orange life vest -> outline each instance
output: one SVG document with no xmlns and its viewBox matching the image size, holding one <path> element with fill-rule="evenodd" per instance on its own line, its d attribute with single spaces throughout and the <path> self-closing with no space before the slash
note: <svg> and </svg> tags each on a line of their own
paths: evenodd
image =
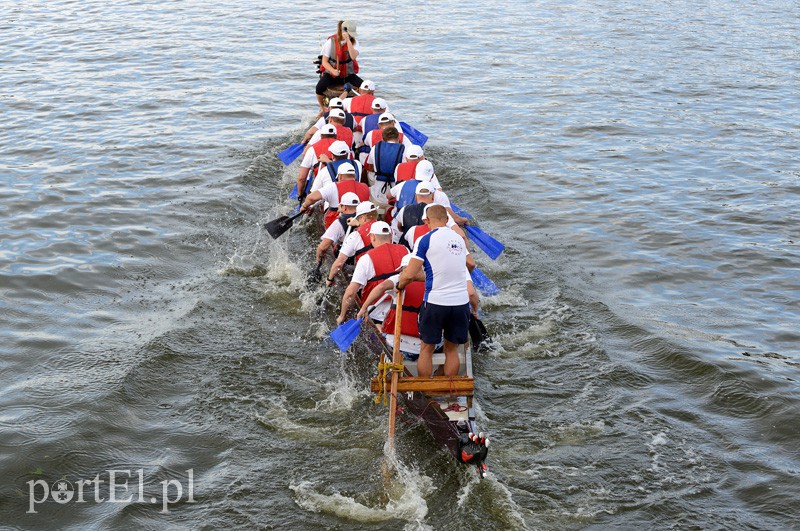
<svg viewBox="0 0 800 531">
<path fill-rule="evenodd" d="M 311 146 L 314 150 L 318 162 L 314 165 L 313 172 L 315 177 L 318 173 L 319 169 L 324 163 L 321 162 L 321 156 L 326 155 L 329 159 L 333 160 L 334 157 L 330 151 L 329 151 L 331 144 L 337 140 L 337 138 L 322 138 Z"/>
</svg>

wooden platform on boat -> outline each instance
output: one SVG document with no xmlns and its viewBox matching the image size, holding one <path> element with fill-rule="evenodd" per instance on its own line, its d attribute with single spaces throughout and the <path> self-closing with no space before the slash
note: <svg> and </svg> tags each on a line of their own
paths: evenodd
<svg viewBox="0 0 800 531">
<path fill-rule="evenodd" d="M 473 396 L 474 390 L 474 381 L 472 377 L 464 376 L 456 376 L 450 377 L 446 376 L 416 377 L 401 376 L 398 380 L 397 392 L 421 392 L 427 395 L 432 395 Z M 381 384 L 378 377 L 374 377 L 371 382 L 371 391 L 376 392 L 381 391 Z M 386 384 L 387 389 L 390 384 L 390 377 L 387 377 Z"/>
</svg>

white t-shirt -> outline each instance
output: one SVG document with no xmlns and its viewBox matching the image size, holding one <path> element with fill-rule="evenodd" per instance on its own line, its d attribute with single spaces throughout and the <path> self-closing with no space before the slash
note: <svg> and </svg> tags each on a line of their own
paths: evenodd
<svg viewBox="0 0 800 531">
<path fill-rule="evenodd" d="M 340 249 L 340 253 L 348 257 L 353 257 L 356 253 L 359 250 L 365 246 L 359 232 L 354 228 L 350 235 L 346 237 Z"/>
<path fill-rule="evenodd" d="M 319 189 L 320 195 L 321 193 L 323 199 L 326 203 L 326 208 L 338 208 L 339 204 L 338 189 L 336 183 L 331 182 Z"/>
<path fill-rule="evenodd" d="M 373 263 L 369 255 L 365 254 L 358 261 L 350 281 L 357 283 L 361 286 L 365 286 L 370 279 L 376 274 Z M 391 303 L 391 297 L 387 296 L 383 302 L 378 303 L 374 310 L 369 313 L 370 317 L 375 320 L 382 321 L 390 309 Z"/>
<path fill-rule="evenodd" d="M 334 242 L 332 244 L 336 244 L 340 241 L 345 237 L 346 232 L 344 228 L 338 219 L 331 224 L 321 237 L 320 239 L 328 239 Z"/>
<path fill-rule="evenodd" d="M 423 236 L 416 241 L 412 259 L 422 260 L 426 278 L 425 301 L 438 305 L 447 306 L 458 306 L 470 303 L 467 289 L 468 271 L 466 265 L 466 259 L 468 252 L 464 241 L 460 235 L 448 227 L 440 227 Z"/>
<path fill-rule="evenodd" d="M 329 37 L 324 44 L 321 50 L 320 54 L 329 58 L 335 58 L 335 47 L 333 38 Z M 351 41 L 350 45 L 354 49 L 360 52 L 358 42 L 357 40 L 354 45 Z M 340 41 L 340 46 L 343 47 L 345 43 L 345 40 Z"/>
<path fill-rule="evenodd" d="M 300 165 L 303 168 L 311 169 L 318 161 L 315 150 L 311 145 L 306 151 L 303 159 Z"/>
</svg>

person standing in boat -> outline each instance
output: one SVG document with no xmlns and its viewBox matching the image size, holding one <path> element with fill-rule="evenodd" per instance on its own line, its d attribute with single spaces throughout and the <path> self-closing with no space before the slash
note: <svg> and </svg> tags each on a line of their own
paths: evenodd
<svg viewBox="0 0 800 531">
<path fill-rule="evenodd" d="M 357 39 L 357 27 L 354 21 L 338 21 L 337 32 L 327 39 L 321 50 L 320 78 L 316 86 L 316 94 L 321 114 L 325 112 L 324 98 L 326 90 L 332 87 L 346 83 L 360 87 L 364 81 L 356 74 L 360 71 L 356 60 L 359 54 Z"/>
<path fill-rule="evenodd" d="M 469 333 L 470 303 L 468 280 L 467 259 L 469 252 L 461 236 L 446 226 L 448 218 L 446 209 L 440 205 L 431 205 L 426 214 L 431 231 L 417 240 L 409 265 L 401 274 L 396 288 L 403 289 L 413 281 L 424 280 L 426 284 L 425 301 L 419 313 L 420 338 L 422 343 L 418 363 L 418 375 L 429 378 L 432 374 L 432 357 L 435 346 L 443 337 L 445 358 L 443 370 L 445 376 L 456 376 L 459 368 L 458 348 L 468 341 Z"/>
</svg>

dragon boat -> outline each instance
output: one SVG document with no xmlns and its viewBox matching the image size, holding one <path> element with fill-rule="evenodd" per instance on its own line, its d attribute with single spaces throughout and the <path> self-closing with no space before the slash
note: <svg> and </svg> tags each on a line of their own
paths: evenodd
<svg viewBox="0 0 800 531">
<path fill-rule="evenodd" d="M 489 339 L 482 323 L 473 319 L 470 325 L 470 341 L 459 349 L 459 368 L 457 376 L 443 376 L 435 374 L 444 365 L 445 355 L 439 348 L 433 356 L 433 377 L 418 377 L 417 362 L 405 359 L 401 350 L 399 337 L 390 335 L 386 338 L 374 323 L 368 319 L 372 333 L 363 334 L 366 347 L 376 355 L 378 374 L 371 379 L 370 389 L 378 395 L 376 402 L 383 402 L 389 405 L 389 447 L 393 447 L 396 415 L 403 405 L 406 412 L 424 423 L 437 443 L 448 450 L 459 463 L 475 467 L 480 477 L 484 477 L 487 470 L 488 439 L 479 431 L 475 415 L 476 407 L 472 354 L 479 349 L 481 340 Z M 275 239 L 286 231 L 300 214 L 295 210 L 294 215 L 281 217 L 265 226 Z M 359 330 L 354 332 L 354 337 L 360 333 L 361 323 L 351 320 L 340 327 L 355 325 Z M 322 215 L 316 215 L 313 223 L 317 224 L 319 234 L 323 229 Z M 343 87 L 336 87 L 329 91 L 329 98 L 342 94 Z M 395 330 L 401 330 L 400 322 L 403 312 L 395 312 L 398 320 L 395 325 Z M 346 268 L 340 274 L 345 276 L 348 283 L 352 268 Z M 319 279 L 319 263 L 310 278 Z M 397 305 L 402 306 L 402 292 L 396 294 L 398 298 Z M 286 165 L 290 164 L 283 155 L 277 154 Z M 289 198 L 295 198 L 296 188 Z M 473 283 L 477 279 L 473 271 Z"/>
</svg>

